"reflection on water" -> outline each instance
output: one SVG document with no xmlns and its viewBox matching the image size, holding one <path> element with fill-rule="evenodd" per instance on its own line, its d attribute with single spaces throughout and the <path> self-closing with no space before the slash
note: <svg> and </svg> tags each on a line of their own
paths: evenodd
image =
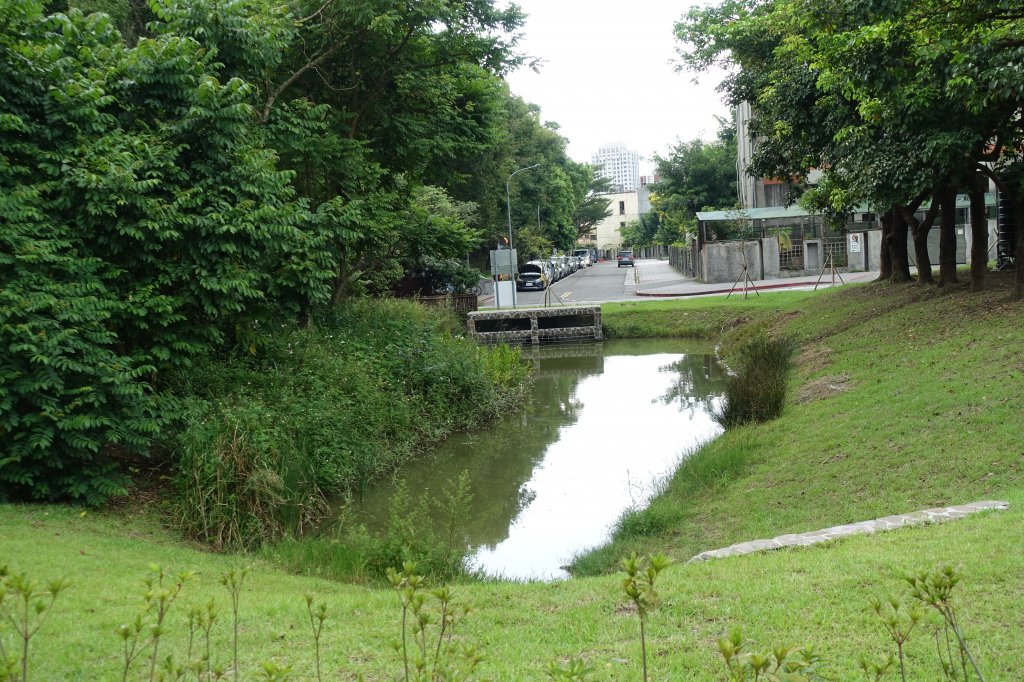
<svg viewBox="0 0 1024 682">
<path fill-rule="evenodd" d="M 561 568 L 577 552 L 605 541 L 610 527 L 626 507 L 646 502 L 653 482 L 671 471 L 680 454 L 720 431 L 710 414 L 719 404 L 724 372 L 706 347 L 692 353 L 678 342 L 652 340 L 544 348 L 527 355 L 534 364 L 535 379 L 529 408 L 485 430 L 453 437 L 420 462 L 402 472 L 411 489 L 438 492 L 463 469 L 469 472 L 473 497 L 472 508 L 463 531 L 471 549 L 473 565 L 489 574 L 515 578 L 558 578 L 567 575 Z M 369 521 L 386 513 L 389 484 L 371 489 L 358 509 Z"/>
</svg>

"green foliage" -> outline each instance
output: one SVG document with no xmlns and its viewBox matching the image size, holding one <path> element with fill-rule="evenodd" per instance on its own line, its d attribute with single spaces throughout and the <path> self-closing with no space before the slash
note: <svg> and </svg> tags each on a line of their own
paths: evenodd
<svg viewBox="0 0 1024 682">
<path fill-rule="evenodd" d="M 622 559 L 621 566 L 626 575 L 622 583 L 622 590 L 636 608 L 640 624 L 641 656 L 644 682 L 648 681 L 648 671 L 646 626 L 649 612 L 658 606 L 660 599 L 655 589 L 655 584 L 660 573 L 671 564 L 671 560 L 663 555 L 640 558 L 634 553 Z"/>
<path fill-rule="evenodd" d="M 732 632 L 728 638 L 719 639 L 717 645 L 728 673 L 728 682 L 755 682 L 759 680 L 766 682 L 808 682 L 825 679 L 818 674 L 820 659 L 812 650 L 800 647 L 778 646 L 767 652 L 745 652 L 746 644 L 739 629 Z"/>
<path fill-rule="evenodd" d="M 904 577 L 910 588 L 910 596 L 936 612 L 942 617 L 943 636 L 936 635 L 938 654 L 944 675 L 948 680 L 961 680 L 966 681 L 975 678 L 981 682 L 985 680 L 980 667 L 969 647 L 961 625 L 953 598 L 953 591 L 962 579 L 961 574 L 951 566 L 947 565 L 937 570 L 908 575 Z"/>
<path fill-rule="evenodd" d="M 753 422 L 767 421 L 777 418 L 783 411 L 791 359 L 797 345 L 791 338 L 772 338 L 765 334 L 760 334 L 746 342 L 738 351 L 736 372 L 727 379 L 723 406 L 715 416 L 716 420 L 726 428 Z"/>
<path fill-rule="evenodd" d="M 872 674 L 879 680 L 886 670 L 898 660 L 902 681 L 906 681 L 906 666 L 904 652 L 904 646 L 921 619 L 921 613 L 913 608 L 906 608 L 899 600 L 892 598 L 885 600 L 874 598 L 871 602 L 872 609 L 882 622 L 886 632 L 897 648 L 897 657 L 891 657 L 886 661 L 873 662 L 867 659 L 862 660 L 862 669 Z"/>
<path fill-rule="evenodd" d="M 12 626 L 18 640 L 18 650 L 8 651 L 4 643 L 3 630 L 0 628 L 0 681 L 27 682 L 29 678 L 30 648 L 31 642 L 51 614 L 56 601 L 61 592 L 71 586 L 65 579 L 57 579 L 42 587 L 25 573 L 11 573 L 6 564 L 0 564 L 0 624 Z"/>
<path fill-rule="evenodd" d="M 239 79 L 221 79 L 221 67 L 199 43 L 171 34 L 145 39 L 127 49 L 107 17 L 77 12 L 45 18 L 40 3 L 4 3 L 0 8 L 2 69 L 0 76 L 0 215 L 5 225 L 0 262 L 0 332 L 5 351 L 0 369 L 0 475 L 7 496 L 82 499 L 93 503 L 123 491 L 124 480 L 110 462 L 111 445 L 140 451 L 168 420 L 153 383 L 163 369 L 187 363 L 193 355 L 222 344 L 258 344 L 271 307 L 279 314 L 293 313 L 325 298 L 328 273 L 316 265 L 320 243 L 303 230 L 309 219 L 301 205 L 292 202 L 288 174 L 276 170 L 274 154 L 264 147 L 248 102 L 252 89 Z"/>
<path fill-rule="evenodd" d="M 359 492 L 368 482 L 388 474 L 433 441 L 491 418 L 521 396 L 529 371 L 515 350 L 481 348 L 472 341 L 452 334 L 460 325 L 453 315 L 408 302 L 355 300 L 334 310 L 313 328 L 279 330 L 268 342 L 264 352 L 249 358 L 212 358 L 174 376 L 177 390 L 197 397 L 172 445 L 179 457 L 177 520 L 187 534 L 219 547 L 246 547 L 306 532 L 319 525 L 325 515 L 324 490 L 334 495 Z"/>
<path fill-rule="evenodd" d="M 718 139 L 711 142 L 697 140 L 678 144 L 667 158 L 657 157 L 656 164 L 659 180 L 651 186 L 651 204 L 658 217 L 656 223 L 647 219 L 637 237 L 637 244 L 661 244 L 668 245 L 685 240 L 687 235 L 692 235 L 695 227 L 695 215 L 697 211 L 728 208 L 736 205 L 736 165 L 737 144 L 733 123 L 720 118 Z"/>
<path fill-rule="evenodd" d="M 562 666 L 555 662 L 551 662 L 546 671 L 549 678 L 553 682 L 585 682 L 594 671 L 593 666 L 587 666 L 584 660 L 579 658 L 571 658 L 566 665 Z"/>
<path fill-rule="evenodd" d="M 401 654 L 404 673 L 395 677 L 404 682 L 461 682 L 472 678 L 482 658 L 474 647 L 458 644 L 454 639 L 455 631 L 471 610 L 470 606 L 454 604 L 452 589 L 446 586 L 428 591 L 424 577 L 416 575 L 416 563 L 405 562 L 401 571 L 389 569 L 388 580 L 396 591 L 402 608 L 400 638 L 395 647 Z M 434 611 L 427 607 L 428 595 L 437 602 Z"/>
<path fill-rule="evenodd" d="M 431 293 L 465 293 L 473 290 L 480 285 L 481 275 L 480 271 L 461 260 L 451 258 L 442 260 L 431 257 L 424 257 L 421 261 L 421 268 L 425 290 Z"/>
<path fill-rule="evenodd" d="M 612 181 L 606 177 L 597 174 L 596 170 L 587 166 L 582 172 L 589 172 L 591 179 L 586 187 L 586 194 L 582 201 L 577 205 L 572 217 L 576 230 L 578 240 L 588 236 L 598 223 L 613 213 L 610 203 L 605 195 L 613 191 Z"/>
</svg>

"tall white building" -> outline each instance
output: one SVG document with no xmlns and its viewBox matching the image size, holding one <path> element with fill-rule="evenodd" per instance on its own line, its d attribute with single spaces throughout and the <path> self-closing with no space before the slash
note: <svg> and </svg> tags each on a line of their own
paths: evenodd
<svg viewBox="0 0 1024 682">
<path fill-rule="evenodd" d="M 599 175 L 607 178 L 612 181 L 614 192 L 628 192 L 637 190 L 640 186 L 639 163 L 640 156 L 638 152 L 627 149 L 623 143 L 612 143 L 601 147 L 592 157 L 592 163 L 597 166 Z"/>
</svg>

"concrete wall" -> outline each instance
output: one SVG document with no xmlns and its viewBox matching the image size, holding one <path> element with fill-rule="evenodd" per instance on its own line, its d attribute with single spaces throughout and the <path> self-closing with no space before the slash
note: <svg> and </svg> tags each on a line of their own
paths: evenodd
<svg viewBox="0 0 1024 682">
<path fill-rule="evenodd" d="M 780 257 L 778 240 L 774 236 L 761 239 L 745 241 L 717 242 L 704 243 L 704 250 L 699 254 L 701 273 L 696 273 L 704 283 L 733 283 L 743 278 L 743 263 L 747 265 L 747 274 L 752 281 L 778 278 L 780 274 Z M 674 266 L 686 275 L 690 260 L 681 252 L 678 256 L 679 264 Z"/>
<path fill-rule="evenodd" d="M 762 252 L 761 259 L 763 263 L 763 270 L 760 279 L 770 279 L 779 277 L 780 271 L 780 252 L 778 239 L 774 237 L 767 237 L 760 240 L 762 245 Z"/>
<path fill-rule="evenodd" d="M 703 281 L 707 283 L 730 283 L 735 282 L 743 277 L 743 266 L 746 262 L 748 275 L 753 279 L 759 279 L 760 260 L 756 241 L 705 243 L 701 256 L 704 276 Z"/>
<path fill-rule="evenodd" d="M 857 271 L 879 271 L 881 266 L 881 230 L 866 230 L 848 233 L 847 238 L 848 270 L 852 272 Z M 854 244 L 856 240 L 859 244 L 860 251 L 856 253 Z"/>
</svg>

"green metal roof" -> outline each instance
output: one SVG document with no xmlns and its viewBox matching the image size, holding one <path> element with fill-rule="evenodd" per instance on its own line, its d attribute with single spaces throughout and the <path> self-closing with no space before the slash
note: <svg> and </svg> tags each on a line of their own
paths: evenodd
<svg viewBox="0 0 1024 682">
<path fill-rule="evenodd" d="M 696 212 L 697 220 L 712 222 L 738 220 L 757 220 L 807 217 L 819 214 L 812 214 L 796 204 L 786 207 L 769 207 L 745 209 L 740 208 L 716 211 Z M 959 194 L 956 203 L 957 208 L 966 208 L 970 206 L 970 201 L 967 195 Z M 994 193 L 986 193 L 986 206 L 994 206 L 996 198 Z M 853 211 L 863 213 L 870 212 L 870 207 L 863 205 Z M 929 206 L 929 202 L 925 202 L 919 210 L 925 210 Z"/>
<path fill-rule="evenodd" d="M 721 211 L 696 212 L 697 220 L 708 221 L 719 221 L 748 219 L 752 220 L 763 219 L 788 218 L 805 217 L 811 215 L 804 209 L 796 205 L 785 207 L 770 207 L 746 209 L 732 209 Z"/>
</svg>

